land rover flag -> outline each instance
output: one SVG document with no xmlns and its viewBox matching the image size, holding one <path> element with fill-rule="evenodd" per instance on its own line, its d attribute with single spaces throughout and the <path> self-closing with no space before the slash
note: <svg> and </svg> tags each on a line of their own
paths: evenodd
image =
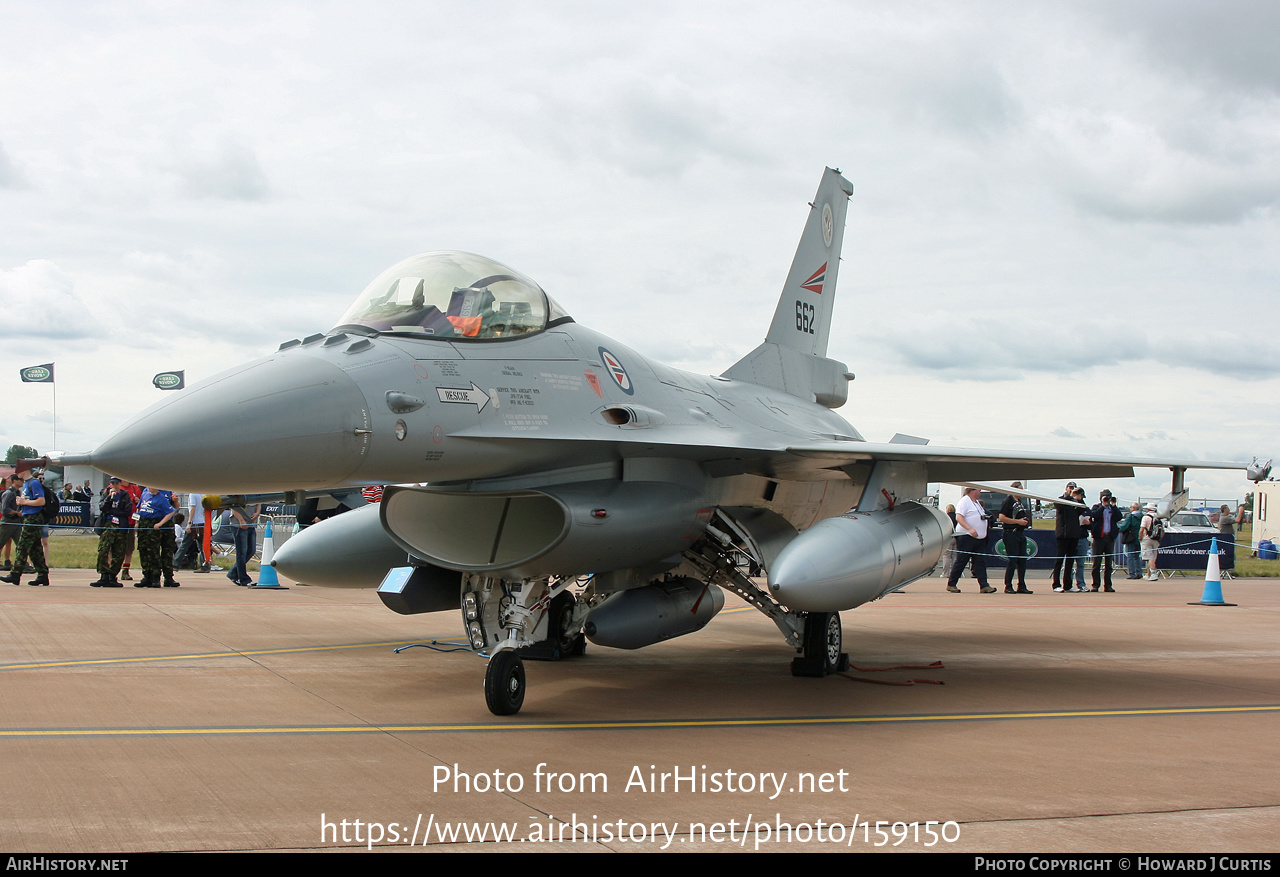
<svg viewBox="0 0 1280 877">
<path fill-rule="evenodd" d="M 20 369 L 20 377 L 23 382 L 43 382 L 54 383 L 54 362 Z"/>
<path fill-rule="evenodd" d="M 157 388 L 163 390 L 179 390 L 185 388 L 185 370 L 177 370 L 179 371 L 163 372 L 155 375 L 153 379 L 153 385 Z"/>
</svg>

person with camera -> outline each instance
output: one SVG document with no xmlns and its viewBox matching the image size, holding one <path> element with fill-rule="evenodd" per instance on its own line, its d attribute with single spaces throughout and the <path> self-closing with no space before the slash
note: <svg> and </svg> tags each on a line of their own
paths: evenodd
<svg viewBox="0 0 1280 877">
<path fill-rule="evenodd" d="M 1053 591 L 1058 592 L 1070 592 L 1072 588 L 1072 577 L 1076 562 L 1077 548 L 1081 532 L 1082 523 L 1087 523 L 1087 519 L 1081 515 L 1078 503 L 1083 496 L 1083 491 L 1073 482 L 1068 482 L 1061 498 L 1065 502 L 1055 503 L 1055 533 L 1057 548 L 1057 556 L 1052 575 Z"/>
<path fill-rule="evenodd" d="M 1091 509 L 1089 529 L 1093 539 L 1092 548 L 1093 563 L 1092 570 L 1092 592 L 1098 592 L 1101 584 L 1103 592 L 1114 592 L 1112 576 L 1114 545 L 1121 515 L 1116 506 L 1115 498 L 1109 489 L 1104 489 L 1100 495 L 1100 501 Z M 1104 571 L 1100 582 L 1100 567 Z"/>
<path fill-rule="evenodd" d="M 1032 594 L 1026 584 L 1027 555 L 1026 548 L 1027 541 L 1026 530 L 1031 524 L 1031 514 L 1018 496 L 1009 493 L 1004 501 L 999 512 L 999 518 L 1004 534 L 1003 539 L 1007 564 L 1005 574 L 1005 593 Z M 1023 486 L 1021 482 L 1012 482 L 1011 487 L 1021 490 Z M 1013 586 L 1013 578 L 1016 569 L 1018 585 L 1016 592 Z"/>
<path fill-rule="evenodd" d="M 993 593 L 997 590 L 988 583 L 986 561 L 988 538 L 988 515 L 978 499 L 979 488 L 967 488 L 956 509 L 956 561 L 952 566 L 947 591 L 960 593 L 957 583 L 966 565 L 971 563 L 973 572 L 980 585 L 981 593 Z"/>
</svg>

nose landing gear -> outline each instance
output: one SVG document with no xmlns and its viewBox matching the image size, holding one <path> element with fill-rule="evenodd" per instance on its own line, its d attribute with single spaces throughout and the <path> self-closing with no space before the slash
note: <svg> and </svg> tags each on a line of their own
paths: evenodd
<svg viewBox="0 0 1280 877">
<path fill-rule="evenodd" d="M 493 715 L 505 716 L 517 714 L 523 706 L 526 688 L 524 660 L 558 660 L 583 654 L 586 642 L 581 631 L 587 608 L 568 588 L 571 580 L 543 578 L 510 581 L 477 575 L 464 576 L 461 604 L 464 627 L 472 650 L 490 654 L 484 682 L 486 704 Z"/>
</svg>

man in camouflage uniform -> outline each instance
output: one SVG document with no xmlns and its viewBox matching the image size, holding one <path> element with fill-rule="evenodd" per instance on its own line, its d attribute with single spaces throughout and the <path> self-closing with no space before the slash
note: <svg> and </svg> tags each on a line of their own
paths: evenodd
<svg viewBox="0 0 1280 877">
<path fill-rule="evenodd" d="M 21 482 L 15 475 L 0 479 L 0 487 L 3 491 L 0 495 L 0 549 L 3 553 L 4 559 L 3 570 L 8 571 L 12 568 L 11 561 L 12 548 L 16 543 L 21 532 L 21 514 L 16 501 L 19 494 Z"/>
<path fill-rule="evenodd" d="M 14 561 L 14 569 L 9 576 L 0 577 L 0 581 L 16 585 L 20 584 L 23 566 L 29 558 L 38 575 L 30 584 L 36 586 L 49 584 L 48 569 L 41 541 L 41 528 L 44 522 L 44 508 L 46 501 L 43 485 L 34 477 L 31 469 L 25 469 L 15 474 L 24 482 L 17 503 L 22 513 L 22 531 L 18 538 Z"/>
<path fill-rule="evenodd" d="M 171 522 L 177 512 L 172 503 L 172 494 L 168 491 L 155 488 L 149 488 L 143 492 L 138 508 L 138 547 L 141 557 L 144 576 L 141 582 L 135 583 L 135 587 L 161 587 L 161 574 L 163 574 L 163 587 L 178 587 L 179 583 L 173 577 L 173 557 L 176 547 L 176 540 Z"/>
<path fill-rule="evenodd" d="M 102 526 L 98 548 L 97 569 L 100 575 L 98 580 L 90 584 L 94 587 L 123 587 L 118 578 L 125 556 L 127 537 L 133 525 L 131 518 L 133 510 L 132 497 L 122 488 L 121 479 L 112 477 L 108 486 L 108 495 L 102 506 Z"/>
</svg>

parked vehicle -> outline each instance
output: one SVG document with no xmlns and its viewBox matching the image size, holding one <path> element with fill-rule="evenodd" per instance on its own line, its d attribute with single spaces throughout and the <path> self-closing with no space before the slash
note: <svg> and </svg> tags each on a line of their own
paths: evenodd
<svg viewBox="0 0 1280 877">
<path fill-rule="evenodd" d="M 1219 531 L 1211 522 L 1207 514 L 1200 511 L 1184 511 L 1174 514 L 1167 524 L 1166 531 L 1172 533 L 1198 533 L 1215 534 Z"/>
</svg>

